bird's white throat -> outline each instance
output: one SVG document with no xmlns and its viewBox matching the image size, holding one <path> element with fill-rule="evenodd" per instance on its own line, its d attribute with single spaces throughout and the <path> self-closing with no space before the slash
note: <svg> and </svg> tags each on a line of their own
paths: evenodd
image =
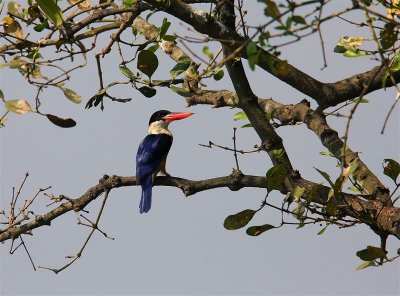
<svg viewBox="0 0 400 296">
<path fill-rule="evenodd" d="M 148 132 L 150 134 L 166 134 L 170 136 L 172 136 L 172 133 L 168 130 L 168 126 L 170 123 L 170 121 L 166 120 L 162 120 L 153 122 L 149 125 Z"/>
</svg>

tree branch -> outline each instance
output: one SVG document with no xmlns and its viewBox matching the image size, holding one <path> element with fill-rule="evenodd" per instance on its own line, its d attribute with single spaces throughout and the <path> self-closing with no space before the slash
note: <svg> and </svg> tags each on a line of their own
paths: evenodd
<svg viewBox="0 0 400 296">
<path fill-rule="evenodd" d="M 90 188 L 81 196 L 75 199 L 71 199 L 63 196 L 63 200 L 67 200 L 54 209 L 42 215 L 36 215 L 34 219 L 24 224 L 12 227 L 0 233 L 0 242 L 17 238 L 22 234 L 29 232 L 36 228 L 51 224 L 52 220 L 70 211 L 81 211 L 90 203 L 96 199 L 102 194 L 115 188 L 138 185 L 135 177 L 111 176 L 104 175 L 100 180 L 98 184 Z M 337 204 L 345 214 L 361 221 L 367 224 L 376 231 L 380 231 L 400 238 L 400 208 L 390 207 L 382 207 L 381 202 L 371 201 L 366 201 L 354 195 L 343 193 L 334 201 L 330 201 Z M 175 187 L 181 189 L 185 196 L 190 196 L 196 193 L 217 188 L 227 187 L 234 192 L 243 188 L 266 188 L 266 179 L 262 176 L 243 175 L 240 171 L 234 170 L 231 174 L 226 176 L 196 181 L 174 177 L 158 177 L 155 182 L 154 186 L 166 186 Z M 307 198 L 316 186 L 317 190 L 314 194 L 313 202 L 324 205 L 328 203 L 329 192 L 331 188 L 302 179 L 299 175 L 295 174 L 289 178 L 293 186 L 299 186 L 305 188 L 303 197 Z"/>
<path fill-rule="evenodd" d="M 322 110 L 359 96 L 365 87 L 370 83 L 365 94 L 382 88 L 382 79 L 385 71 L 376 67 L 366 72 L 355 75 L 333 83 L 323 83 L 270 53 L 259 47 L 260 56 L 258 64 L 261 68 L 315 100 L 319 105 Z M 212 17 L 207 13 L 197 9 L 179 0 L 171 0 L 169 7 L 164 7 L 156 0 L 145 0 L 149 3 L 164 10 L 192 26 L 200 33 L 206 34 L 227 46 L 235 46 L 237 49 L 237 54 L 247 59 L 246 52 L 246 40 L 239 34 Z M 275 67 L 285 64 L 286 70 L 278 73 L 271 68 L 271 64 Z M 400 71 L 393 73 L 394 83 L 400 83 Z M 388 81 L 387 87 L 394 85 L 392 81 Z M 369 81 L 375 76 L 372 82 Z M 377 70 L 380 73 L 376 74 Z"/>
</svg>

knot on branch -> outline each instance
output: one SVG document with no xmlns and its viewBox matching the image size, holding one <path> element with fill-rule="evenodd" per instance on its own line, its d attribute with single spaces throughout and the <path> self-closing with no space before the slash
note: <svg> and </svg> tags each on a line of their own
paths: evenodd
<svg viewBox="0 0 400 296">
<path fill-rule="evenodd" d="M 241 181 L 244 175 L 243 174 L 240 170 L 236 169 L 233 169 L 231 174 L 230 176 L 231 184 L 228 185 L 228 188 L 233 191 L 237 191 L 241 189 L 243 187 L 241 183 Z"/>
</svg>

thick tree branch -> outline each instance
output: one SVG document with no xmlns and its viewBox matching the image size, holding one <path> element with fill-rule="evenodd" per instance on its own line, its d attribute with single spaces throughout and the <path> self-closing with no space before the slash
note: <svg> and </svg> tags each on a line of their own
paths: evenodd
<svg viewBox="0 0 400 296">
<path fill-rule="evenodd" d="M 29 232 L 35 229 L 46 225 L 49 226 L 54 219 L 70 211 L 78 211 L 82 210 L 90 203 L 106 192 L 110 191 L 115 188 L 138 185 L 135 177 L 111 176 L 106 175 L 100 179 L 98 184 L 88 189 L 83 195 L 78 198 L 74 199 L 67 198 L 63 195 L 63 200 L 68 200 L 56 208 L 42 215 L 36 215 L 34 219 L 24 224 L 15 226 L 0 232 L 0 242 L 17 238 L 22 234 Z M 329 201 L 338 205 L 338 207 L 343 213 L 369 225 L 375 232 L 383 232 L 400 238 L 400 209 L 393 207 L 382 207 L 381 202 L 371 201 L 366 201 L 354 195 L 343 193 L 337 199 Z M 158 177 L 155 182 L 154 186 L 168 186 L 180 188 L 187 197 L 199 192 L 217 188 L 226 187 L 233 191 L 239 190 L 242 188 L 266 188 L 266 181 L 265 177 L 259 176 L 243 175 L 240 171 L 234 170 L 231 175 L 198 181 L 172 177 Z M 312 192 L 314 187 L 318 187 L 314 195 L 313 202 L 323 205 L 327 205 L 330 188 L 302 179 L 298 174 L 290 177 L 290 182 L 295 186 L 305 187 L 304 198 L 308 197 Z"/>
<path fill-rule="evenodd" d="M 292 105 L 284 105 L 271 99 L 266 99 L 258 98 L 259 107 L 267 114 L 273 114 L 275 118 L 279 120 L 283 125 L 292 124 L 299 122 L 305 123 L 309 129 L 313 131 L 318 137 L 323 145 L 339 160 L 344 162 L 343 166 L 347 167 L 357 158 L 359 159 L 358 164 L 358 169 L 357 180 L 362 182 L 365 188 L 371 196 L 371 199 L 377 199 L 382 202 L 391 204 L 388 190 L 360 159 L 360 156 L 349 148 L 344 149 L 344 143 L 339 136 L 337 132 L 330 127 L 326 120 L 324 115 L 311 109 L 308 102 L 304 100 L 298 104 Z M 215 91 L 200 90 L 193 96 L 186 98 L 188 106 L 199 104 L 208 104 L 217 107 L 221 107 L 228 106 L 232 107 L 237 106 L 238 99 L 235 93 L 227 90 Z M 341 156 L 345 150 L 344 158 Z"/>
<path fill-rule="evenodd" d="M 312 77 L 293 66 L 261 48 L 259 48 L 260 53 L 259 66 L 279 79 L 312 98 L 319 104 L 322 110 L 354 98 L 358 97 L 367 85 L 369 85 L 365 94 L 382 88 L 382 79 L 385 72 L 379 67 L 375 67 L 367 72 L 361 73 L 355 75 L 333 83 L 324 83 Z M 246 40 L 239 34 L 212 17 L 207 13 L 197 9 L 179 0 L 171 0 L 169 7 L 164 7 L 156 0 L 145 0 L 149 3 L 164 10 L 192 26 L 200 33 L 206 34 L 215 39 L 228 46 L 235 46 L 237 49 L 237 54 L 246 59 Z M 279 73 L 272 70 L 270 65 L 277 67 L 283 64 L 286 70 Z M 400 71 L 393 73 L 394 83 L 400 83 Z M 393 81 L 388 81 L 388 86 L 393 86 Z M 380 73 L 376 74 L 377 70 Z M 371 81 L 374 76 L 375 78 Z"/>
</svg>

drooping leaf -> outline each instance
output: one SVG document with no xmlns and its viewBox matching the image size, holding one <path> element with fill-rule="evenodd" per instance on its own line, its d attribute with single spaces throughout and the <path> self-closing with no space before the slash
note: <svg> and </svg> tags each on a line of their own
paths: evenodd
<svg viewBox="0 0 400 296">
<path fill-rule="evenodd" d="M 135 76 L 131 70 L 127 67 L 123 65 L 119 66 L 119 69 L 122 74 L 123 74 L 131 81 L 135 80 L 136 77 Z"/>
<path fill-rule="evenodd" d="M 380 43 L 383 49 L 388 49 L 394 45 L 398 38 L 397 37 L 397 30 L 394 29 L 397 27 L 395 24 L 390 23 L 386 23 L 383 30 L 380 31 Z"/>
<path fill-rule="evenodd" d="M 384 159 L 384 174 L 391 178 L 395 183 L 396 185 L 397 183 L 396 181 L 400 173 L 400 164 L 396 161 L 392 159 Z"/>
<path fill-rule="evenodd" d="M 313 202 L 315 195 L 316 197 L 317 191 L 320 185 L 314 184 L 312 188 L 310 193 L 306 199 L 306 206 L 309 206 L 311 202 Z"/>
<path fill-rule="evenodd" d="M 286 177 L 289 173 L 288 169 L 287 169 L 286 165 L 281 163 L 269 169 L 266 174 L 267 190 L 269 192 L 275 189 L 279 189 L 282 184 L 283 184 Z"/>
<path fill-rule="evenodd" d="M 305 190 L 305 188 L 304 187 L 296 186 L 293 191 L 292 194 L 293 198 L 295 202 L 299 201 Z"/>
<path fill-rule="evenodd" d="M 381 248 L 376 247 L 372 246 L 367 246 L 367 248 L 359 251 L 355 254 L 362 260 L 365 261 L 369 261 L 386 257 L 386 252 Z"/>
<path fill-rule="evenodd" d="M 158 59 L 157 57 L 152 51 L 148 50 L 143 50 L 138 53 L 137 67 L 141 72 L 145 74 L 150 78 L 154 73 L 158 67 Z"/>
<path fill-rule="evenodd" d="M 318 232 L 317 235 L 322 235 L 325 231 L 329 225 L 328 223 L 327 225 Z"/>
<path fill-rule="evenodd" d="M 32 111 L 32 109 L 28 102 L 25 100 L 7 100 L 5 104 L 5 108 L 9 111 L 18 114 L 24 114 L 28 112 Z"/>
<path fill-rule="evenodd" d="M 228 230 L 236 230 L 241 228 L 247 225 L 253 217 L 255 215 L 256 211 L 250 209 L 246 209 L 236 214 L 231 215 L 226 218 L 224 222 L 224 227 Z"/>
<path fill-rule="evenodd" d="M 170 89 L 180 95 L 184 97 L 188 97 L 193 96 L 193 93 L 190 92 L 190 90 L 184 88 L 180 88 L 172 85 L 171 87 L 170 85 Z"/>
<path fill-rule="evenodd" d="M 364 262 L 357 267 L 356 270 L 357 271 L 367 268 L 367 267 L 376 266 L 375 262 L 373 261 L 368 261 Z"/>
<path fill-rule="evenodd" d="M 276 228 L 275 226 L 268 224 L 263 224 L 265 225 L 257 226 L 252 226 L 247 229 L 246 232 L 249 236 L 257 236 L 269 230 Z"/>
<path fill-rule="evenodd" d="M 71 101 L 77 104 L 81 103 L 82 99 L 82 97 L 77 94 L 76 93 L 76 92 L 70 89 L 62 87 L 63 88 L 61 88 L 65 96 Z"/>
<path fill-rule="evenodd" d="M 56 26 L 60 26 L 63 22 L 63 17 L 61 8 L 58 6 L 54 0 L 35 0 L 38 5 L 40 9 L 49 20 Z"/>
<path fill-rule="evenodd" d="M 65 119 L 54 115 L 48 114 L 45 116 L 54 124 L 60 127 L 65 128 L 70 128 L 75 126 L 76 124 L 76 123 L 73 119 L 69 118 Z"/>
<path fill-rule="evenodd" d="M 151 87 L 145 86 L 143 86 L 138 89 L 144 96 L 145 96 L 149 98 L 154 96 L 155 95 L 156 95 L 157 90 Z"/>
<path fill-rule="evenodd" d="M 256 43 L 252 42 L 249 42 L 246 47 L 246 49 L 247 57 L 250 69 L 254 71 L 255 69 L 255 65 L 257 65 L 259 61 L 259 58 L 260 54 Z"/>
<path fill-rule="evenodd" d="M 330 178 L 329 174 L 325 172 L 318 169 L 319 168 L 313 168 L 316 170 L 327 180 L 331 187 L 332 188 L 334 188 L 335 185 L 333 183 Z"/>
<path fill-rule="evenodd" d="M 304 214 L 306 207 L 305 208 L 306 204 L 304 202 L 300 201 L 297 203 L 297 207 L 292 211 L 292 216 L 297 219 L 301 221 L 304 220 L 303 214 Z"/>
<path fill-rule="evenodd" d="M 191 59 L 189 58 L 183 58 L 170 70 L 170 74 L 172 77 L 174 79 L 189 68 L 191 63 Z"/>
</svg>

